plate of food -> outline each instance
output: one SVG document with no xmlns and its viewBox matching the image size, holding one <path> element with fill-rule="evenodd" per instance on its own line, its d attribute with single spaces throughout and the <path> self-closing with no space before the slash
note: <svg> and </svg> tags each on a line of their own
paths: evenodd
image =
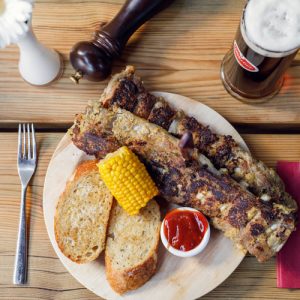
<svg viewBox="0 0 300 300">
<path fill-rule="evenodd" d="M 235 270 L 248 252 L 262 262 L 266 261 L 280 250 L 295 227 L 295 202 L 285 191 L 281 181 L 274 171 L 252 157 L 244 141 L 230 123 L 208 106 L 179 95 L 159 92 L 149 93 L 133 68 L 129 66 L 121 73 L 114 75 L 99 100 L 89 103 L 85 113 L 77 115 L 73 125 L 60 142 L 52 157 L 46 174 L 43 199 L 44 217 L 49 237 L 56 253 L 71 275 L 87 288 L 104 299 L 193 299 L 201 297 L 218 286 Z"/>
</svg>

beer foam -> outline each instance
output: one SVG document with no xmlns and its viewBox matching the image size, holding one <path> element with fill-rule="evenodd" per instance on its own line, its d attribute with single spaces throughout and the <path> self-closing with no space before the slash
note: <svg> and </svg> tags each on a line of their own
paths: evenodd
<svg viewBox="0 0 300 300">
<path fill-rule="evenodd" d="M 247 5 L 244 15 L 244 19 L 246 30 L 246 34 L 248 38 L 252 42 L 263 49 L 274 52 L 287 52 L 296 49 L 300 47 L 300 0 L 250 0 Z"/>
</svg>

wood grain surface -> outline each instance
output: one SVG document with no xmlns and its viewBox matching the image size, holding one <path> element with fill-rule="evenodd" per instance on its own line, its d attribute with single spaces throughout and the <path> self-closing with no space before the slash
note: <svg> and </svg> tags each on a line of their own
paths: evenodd
<svg viewBox="0 0 300 300">
<path fill-rule="evenodd" d="M 26 299 L 30 300 L 39 299 L 55 300 L 74 299 L 87 299 L 91 300 L 99 298 L 79 284 L 65 269 L 55 254 L 48 237 L 43 219 L 42 198 L 45 172 L 53 152 L 65 132 L 55 132 L 66 128 L 71 124 L 74 114 L 84 110 L 88 100 L 98 98 L 107 82 L 91 83 L 84 80 L 76 87 L 68 78 L 73 72 L 68 60 L 68 54 L 71 48 L 76 42 L 89 39 L 93 31 L 101 21 L 110 21 L 125 0 L 36 0 L 33 23 L 36 34 L 43 43 L 58 50 L 62 54 L 65 64 L 65 71 L 63 77 L 52 85 L 47 87 L 34 87 L 27 84 L 20 78 L 18 71 L 18 48 L 13 45 L 0 50 L 0 226 L 0 299 Z M 116 61 L 114 71 L 118 71 L 128 64 L 135 65 L 149 90 L 158 90 L 181 94 L 202 102 L 210 106 L 240 128 L 255 133 L 259 133 L 258 129 L 271 128 L 277 130 L 284 128 L 287 133 L 291 129 L 299 133 L 300 127 L 300 54 L 296 57 L 286 77 L 286 84 L 278 96 L 266 104 L 254 106 L 240 103 L 225 92 L 219 77 L 220 62 L 232 43 L 245 0 L 176 0 L 171 7 L 157 16 L 140 29 L 132 38 L 121 59 Z M 12 285 L 12 278 L 19 212 L 20 192 L 20 184 L 16 166 L 17 132 L 9 132 L 19 121 L 32 121 L 40 128 L 47 128 L 48 132 L 38 133 L 39 157 L 38 168 L 28 191 L 28 209 L 30 216 L 29 285 L 18 287 Z M 300 299 L 300 290 L 276 289 L 275 258 L 264 264 L 258 264 L 255 258 L 247 256 L 234 273 L 221 285 L 202 299 L 283 299 Z M 300 160 L 300 134 L 285 134 L 281 135 L 267 134 L 248 134 L 243 136 L 254 154 L 273 168 L 278 160 Z"/>
<path fill-rule="evenodd" d="M 205 103 L 220 113 L 233 123 L 253 125 L 262 124 L 278 127 L 285 125 L 289 127 L 299 127 L 300 119 L 300 54 L 295 60 L 286 77 L 286 83 L 279 96 L 266 104 L 254 106 L 240 103 L 225 92 L 219 77 L 219 72 L 221 60 L 232 44 L 239 21 L 244 1 L 240 0 L 177 0 L 170 8 L 160 14 L 145 25 L 134 35 L 121 59 L 116 62 L 115 72 L 129 63 L 136 66 L 140 75 L 144 78 L 148 89 L 177 93 Z M 22 81 L 18 72 L 18 49 L 14 45 L 0 51 L 0 127 L 13 126 L 18 120 L 35 121 L 41 127 L 65 127 L 71 123 L 74 114 L 83 110 L 87 100 L 98 98 L 106 82 L 92 83 L 82 80 L 79 86 L 75 86 L 68 78 L 72 72 L 68 59 L 68 54 L 71 48 L 76 42 L 89 39 L 93 31 L 101 21 L 110 21 L 125 0 L 93 0 L 86 1 L 72 0 L 64 1 L 36 0 L 33 20 L 33 25 L 38 38 L 48 46 L 56 48 L 63 56 L 66 66 L 65 72 L 62 78 L 51 86 L 40 88 L 31 86 Z"/>
<path fill-rule="evenodd" d="M 64 133 L 39 133 L 37 137 L 39 152 L 39 159 L 37 171 L 30 186 L 28 193 L 28 211 L 30 208 L 30 234 L 29 257 L 29 282 L 27 286 L 17 287 L 11 284 L 12 280 L 14 256 L 19 210 L 20 186 L 16 166 L 17 144 L 17 133 L 0 133 L 0 234 L 1 239 L 0 248 L 0 299 L 31 299 L 55 299 L 59 300 L 66 299 L 100 299 L 80 285 L 65 269 L 55 254 L 48 237 L 43 219 L 42 202 L 42 195 L 45 172 L 53 152 Z M 264 264 L 259 264 L 255 258 L 247 256 L 234 273 L 221 285 L 202 299 L 284 299 L 300 299 L 300 290 L 276 289 L 275 258 Z M 270 166 L 274 167 L 277 160 L 299 160 L 300 154 L 300 135 L 242 135 L 254 154 L 259 158 L 265 161 Z"/>
</svg>

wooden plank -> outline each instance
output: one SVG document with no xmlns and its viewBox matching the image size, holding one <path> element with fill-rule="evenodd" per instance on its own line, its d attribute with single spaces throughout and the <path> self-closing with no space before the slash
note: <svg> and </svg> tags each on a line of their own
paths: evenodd
<svg viewBox="0 0 300 300">
<path fill-rule="evenodd" d="M 19 212 L 20 186 L 16 167 L 17 133 L 0 133 L 0 221 L 0 234 L 1 238 L 0 249 L 0 299 L 99 299 L 73 279 L 64 268 L 56 256 L 48 238 L 43 219 L 42 202 L 42 195 L 44 178 L 48 163 L 56 146 L 63 135 L 62 133 L 39 133 L 37 137 L 39 152 L 39 161 L 37 170 L 28 192 L 28 204 L 31 210 L 29 261 L 29 282 L 27 286 L 17 287 L 11 284 L 12 280 L 14 256 Z M 248 256 L 237 269 L 223 284 L 202 299 L 300 299 L 300 290 L 276 289 L 275 258 L 264 264 L 259 264 L 256 259 Z M 269 166 L 275 166 L 277 160 L 299 160 L 300 154 L 300 135 L 244 135 L 246 142 L 259 159 L 266 161 Z"/>
<path fill-rule="evenodd" d="M 219 76 L 220 62 L 232 43 L 241 13 L 244 1 L 228 0 L 221 1 L 217 0 L 178 0 L 170 7 L 145 25 L 135 34 L 121 59 L 117 61 L 115 71 L 128 64 L 136 65 L 139 74 L 143 77 L 149 90 L 158 90 L 181 94 L 202 102 L 212 107 L 233 123 L 246 124 L 266 124 L 296 126 L 300 126 L 300 67 L 298 55 L 286 78 L 286 84 L 279 96 L 266 104 L 253 106 L 240 103 L 227 94 L 222 85 Z M 18 49 L 14 45 L 0 51 L 0 127 L 14 124 L 19 121 L 33 121 L 43 127 L 67 127 L 72 121 L 74 114 L 83 110 L 88 100 L 97 99 L 107 82 L 93 83 L 84 80 L 76 87 L 68 78 L 73 71 L 68 61 L 68 54 L 71 48 L 76 42 L 88 39 L 100 21 L 110 21 L 125 0 L 54 1 L 38 0 L 35 7 L 33 23 L 37 36 L 47 45 L 55 48 L 62 54 L 66 64 L 65 73 L 59 81 L 48 87 L 34 87 L 27 84 L 20 78 L 17 67 Z"/>
<path fill-rule="evenodd" d="M 242 135 L 250 149 L 251 153 L 256 157 L 264 162 L 269 166 L 275 168 L 276 166 L 276 162 L 281 160 L 294 161 L 300 161 L 300 135 L 276 135 L 272 134 L 268 135 L 264 134 L 260 135 L 250 134 L 245 134 L 247 135 Z"/>
</svg>

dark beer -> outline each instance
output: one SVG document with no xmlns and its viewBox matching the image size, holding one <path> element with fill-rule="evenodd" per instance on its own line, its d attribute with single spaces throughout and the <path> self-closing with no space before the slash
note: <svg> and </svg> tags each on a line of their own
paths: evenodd
<svg viewBox="0 0 300 300">
<path fill-rule="evenodd" d="M 272 51 L 264 49 L 251 41 L 247 36 L 247 28 L 245 27 L 244 14 L 242 20 L 237 32 L 232 48 L 223 60 L 221 71 L 221 77 L 224 85 L 228 92 L 240 100 L 248 102 L 262 102 L 274 96 L 281 89 L 284 79 L 284 74 L 297 53 L 297 49 L 285 51 Z"/>
</svg>

